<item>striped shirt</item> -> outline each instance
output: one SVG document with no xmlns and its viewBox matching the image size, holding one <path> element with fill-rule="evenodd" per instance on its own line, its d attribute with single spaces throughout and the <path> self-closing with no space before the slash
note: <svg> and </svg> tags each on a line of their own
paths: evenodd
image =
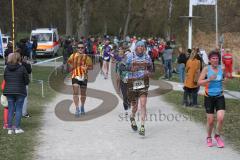
<svg viewBox="0 0 240 160">
<path fill-rule="evenodd" d="M 92 67 L 92 61 L 90 57 L 85 54 L 81 54 L 77 52 L 75 53 L 74 53 L 70 56 L 68 60 L 68 65 L 69 63 L 72 67 L 72 72 L 71 70 L 72 76 L 72 78 L 76 78 L 74 77 L 79 76 L 81 77 L 84 76 L 87 80 L 87 71 L 86 67 Z"/>
<path fill-rule="evenodd" d="M 145 53 L 141 56 L 139 56 L 134 52 L 127 54 L 126 61 L 126 65 L 129 70 L 128 75 L 128 79 L 136 78 L 139 79 L 137 78 L 142 78 L 146 76 L 148 76 L 152 69 L 152 61 L 150 57 L 147 53 Z M 142 66 L 140 65 L 138 65 L 137 70 L 134 72 L 132 72 L 130 71 L 134 64 L 133 63 L 143 64 Z M 146 66 L 144 65 L 145 62 Z"/>
</svg>

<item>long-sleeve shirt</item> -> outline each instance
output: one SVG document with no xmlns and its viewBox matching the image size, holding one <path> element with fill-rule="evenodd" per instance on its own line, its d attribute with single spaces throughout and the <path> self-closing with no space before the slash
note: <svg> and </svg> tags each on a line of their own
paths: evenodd
<svg viewBox="0 0 240 160">
<path fill-rule="evenodd" d="M 128 79 L 136 78 L 136 79 L 140 78 L 144 78 L 144 77 L 149 75 L 149 74 L 152 69 L 152 61 L 149 55 L 145 53 L 141 56 L 138 55 L 134 52 L 130 53 L 129 53 L 126 58 L 126 67 L 127 67 L 129 72 L 128 73 Z M 137 70 L 135 71 L 131 71 L 132 66 L 133 67 Z"/>
</svg>

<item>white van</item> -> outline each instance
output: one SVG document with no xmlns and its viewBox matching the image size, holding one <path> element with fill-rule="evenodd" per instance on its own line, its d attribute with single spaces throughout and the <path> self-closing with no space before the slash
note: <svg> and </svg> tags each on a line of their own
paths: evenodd
<svg viewBox="0 0 240 160">
<path fill-rule="evenodd" d="M 3 34 L 2 35 L 3 51 L 4 49 L 4 52 L 7 48 L 8 43 L 11 41 L 11 37 L 7 35 Z"/>
<path fill-rule="evenodd" d="M 35 36 L 36 37 L 38 42 L 38 44 L 36 54 L 39 55 L 48 55 L 53 56 L 57 55 L 57 52 L 60 46 L 59 39 L 59 37 L 58 32 L 56 28 L 37 28 L 39 29 L 32 30 L 30 40 L 32 44 L 32 41 Z"/>
</svg>

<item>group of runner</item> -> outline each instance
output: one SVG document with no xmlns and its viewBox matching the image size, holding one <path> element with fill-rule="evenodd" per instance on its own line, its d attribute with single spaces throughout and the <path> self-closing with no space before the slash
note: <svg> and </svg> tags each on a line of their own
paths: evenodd
<svg viewBox="0 0 240 160">
<path fill-rule="evenodd" d="M 153 70 L 153 65 L 152 58 L 147 50 L 146 41 L 140 40 L 136 40 L 132 41 L 131 45 L 118 45 L 115 50 L 110 44 L 110 40 L 107 36 L 103 42 L 99 43 L 97 50 L 101 67 L 104 75 L 104 79 L 108 79 L 109 69 L 109 62 L 113 61 L 117 64 L 115 66 L 118 91 L 121 91 L 123 98 L 123 107 L 127 116 L 128 112 L 131 107 L 130 121 L 131 128 L 135 131 L 139 131 L 139 135 L 145 135 L 145 126 L 147 97 L 149 86 L 149 77 Z M 203 70 L 198 81 L 199 85 L 205 86 L 205 96 L 204 103 L 207 115 L 207 144 L 209 147 L 213 146 L 212 138 L 211 137 L 214 124 L 214 112 L 217 112 L 217 122 L 216 133 L 214 137 L 219 147 L 224 147 L 224 143 L 220 136 L 223 124 L 225 108 L 225 100 L 223 94 L 222 84 L 224 79 L 224 68 L 219 64 L 220 56 L 219 52 L 215 50 L 209 54 L 209 60 L 210 64 L 206 67 Z M 67 62 L 70 66 L 72 75 L 73 97 L 74 103 L 76 107 L 75 115 L 78 117 L 85 114 L 84 104 L 86 99 L 87 80 L 88 76 L 87 77 L 88 70 L 93 69 L 93 65 L 91 57 L 86 53 L 86 45 L 81 42 L 77 44 L 77 51 L 70 56 Z M 140 107 L 141 117 L 141 124 L 139 129 L 134 116 Z M 79 103 L 79 88 L 81 93 L 81 103 Z"/>
<path fill-rule="evenodd" d="M 135 51 L 131 52 L 127 50 L 128 46 L 120 46 L 117 50 L 113 50 L 113 48 L 110 44 L 110 39 L 106 38 L 103 46 L 99 47 L 101 49 L 99 54 L 101 58 L 100 61 L 103 61 L 101 68 L 104 75 L 104 79 L 108 79 L 109 69 L 109 63 L 111 60 L 116 62 L 116 71 L 117 75 L 116 78 L 118 82 L 118 89 L 121 90 L 123 97 L 123 105 L 127 115 L 129 109 L 132 108 L 132 112 L 130 116 L 132 130 L 138 131 L 137 123 L 136 125 L 135 117 L 138 107 L 138 103 L 140 104 L 141 112 L 141 126 L 139 132 L 140 135 L 145 135 L 145 129 L 144 124 L 146 117 L 146 107 L 147 97 L 149 85 L 149 76 L 152 70 L 152 61 L 150 57 L 146 52 L 146 47 L 144 42 L 140 40 L 135 43 Z M 85 105 L 88 76 L 88 70 L 93 69 L 93 63 L 91 57 L 91 55 L 87 54 L 87 50 L 86 46 L 83 42 L 77 43 L 77 51 L 70 55 L 67 61 L 71 73 L 73 92 L 73 98 L 76 109 L 75 112 L 75 116 L 78 117 L 85 114 L 84 103 Z M 79 95 L 80 95 L 81 103 L 79 103 Z"/>
</svg>

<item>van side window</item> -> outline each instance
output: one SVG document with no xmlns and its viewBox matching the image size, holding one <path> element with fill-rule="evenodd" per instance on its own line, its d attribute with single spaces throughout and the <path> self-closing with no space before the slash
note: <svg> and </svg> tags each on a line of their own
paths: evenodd
<svg viewBox="0 0 240 160">
<path fill-rule="evenodd" d="M 57 40 L 56 33 L 54 33 L 53 36 L 53 41 L 56 42 Z"/>
</svg>

